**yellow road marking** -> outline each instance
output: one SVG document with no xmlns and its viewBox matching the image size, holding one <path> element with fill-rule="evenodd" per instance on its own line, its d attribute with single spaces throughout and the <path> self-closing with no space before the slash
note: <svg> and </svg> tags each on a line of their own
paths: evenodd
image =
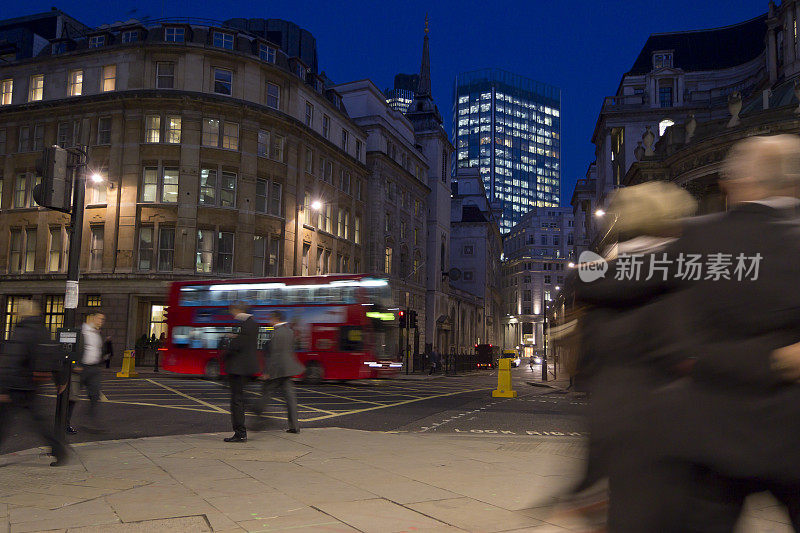
<svg viewBox="0 0 800 533">
<path fill-rule="evenodd" d="M 195 401 L 200 404 L 211 408 L 219 412 L 226 413 L 230 413 L 224 410 L 217 406 L 194 397 L 172 388 L 166 385 L 157 382 L 150 379 L 145 380 L 157 386 L 162 387 L 167 390 L 171 391 L 181 396 Z"/>
<path fill-rule="evenodd" d="M 331 415 L 335 415 L 335 412 L 322 409 L 307 405 L 308 404 L 302 404 L 298 402 L 298 408 L 304 408 L 325 413 Z M 261 393 L 247 390 L 244 391 L 249 393 L 258 395 Z M 215 381 L 210 382 L 222 387 L 226 386 Z M 285 400 L 278 398 L 274 398 L 279 401 L 285 404 Z"/>
</svg>

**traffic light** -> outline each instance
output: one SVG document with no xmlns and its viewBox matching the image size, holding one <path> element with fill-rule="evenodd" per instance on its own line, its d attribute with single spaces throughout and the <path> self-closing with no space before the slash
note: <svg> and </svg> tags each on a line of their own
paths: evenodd
<svg viewBox="0 0 800 533">
<path fill-rule="evenodd" d="M 68 178 L 68 169 L 67 165 L 68 155 L 67 150 L 54 145 L 44 149 L 42 158 L 37 161 L 37 174 L 42 177 L 42 182 L 33 188 L 33 197 L 38 205 L 51 209 L 64 212 L 71 212 L 71 184 Z"/>
<path fill-rule="evenodd" d="M 409 313 L 409 328 L 416 329 L 418 329 L 417 318 L 417 311 L 415 310 L 410 310 Z"/>
<path fill-rule="evenodd" d="M 398 312 L 399 326 L 401 328 L 406 328 L 407 322 L 407 318 L 405 312 L 406 311 L 401 310 Z"/>
</svg>

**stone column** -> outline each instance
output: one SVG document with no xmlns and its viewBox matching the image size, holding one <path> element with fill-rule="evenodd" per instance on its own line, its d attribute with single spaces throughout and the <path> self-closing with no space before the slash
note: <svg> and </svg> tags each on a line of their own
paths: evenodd
<svg viewBox="0 0 800 533">
<path fill-rule="evenodd" d="M 786 64 L 790 65 L 794 63 L 796 55 L 795 53 L 794 32 L 794 24 L 795 10 L 791 8 L 786 10 L 785 25 L 784 33 L 785 37 L 784 42 L 786 58 Z"/>
<path fill-rule="evenodd" d="M 776 83 L 778 74 L 777 71 L 777 51 L 776 32 L 774 27 L 770 27 L 768 31 L 768 69 L 770 81 L 772 83 Z"/>
</svg>

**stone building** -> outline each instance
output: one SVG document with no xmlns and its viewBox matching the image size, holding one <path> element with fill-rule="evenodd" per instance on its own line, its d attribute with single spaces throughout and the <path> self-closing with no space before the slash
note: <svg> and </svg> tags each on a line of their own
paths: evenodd
<svg viewBox="0 0 800 533">
<path fill-rule="evenodd" d="M 394 340 L 397 346 L 410 346 L 412 355 L 421 352 L 420 339 L 425 339 L 426 303 L 426 274 L 425 255 L 427 220 L 425 213 L 430 190 L 425 178 L 429 170 L 427 160 L 417 146 L 413 127 L 406 117 L 387 103 L 385 97 L 370 80 L 362 80 L 335 86 L 351 117 L 366 134 L 366 164 L 369 171 L 366 186 L 369 207 L 365 212 L 366 240 L 363 245 L 365 258 L 364 272 L 389 277 L 393 291 L 395 308 L 417 311 L 418 329 L 412 330 L 410 342 L 400 337 L 405 333 L 395 330 Z"/>
<path fill-rule="evenodd" d="M 6 336 L 15 321 L 17 299 L 30 295 L 43 300 L 49 327 L 54 329 L 63 323 L 68 217 L 37 206 L 31 196 L 37 180 L 36 161 L 45 145 L 88 146 L 90 172 L 103 175 L 103 183 L 87 187 L 78 315 L 99 307 L 109 315 L 108 327 L 117 347 L 132 347 L 136 337 L 163 331 L 167 286 L 173 279 L 297 275 L 336 272 L 360 272 L 365 268 L 362 247 L 366 229 L 366 134 L 349 116 L 339 94 L 317 74 L 314 38 L 288 21 L 241 20 L 200 25 L 184 20 L 130 21 L 92 29 L 66 21 L 66 15 L 55 12 L 0 22 L 0 34 L 6 37 L 0 64 L 0 252 L 2 323 Z"/>
<path fill-rule="evenodd" d="M 502 312 L 500 285 L 500 257 L 502 253 L 502 239 L 498 223 L 499 208 L 494 213 L 488 199 L 483 181 L 477 168 L 463 168 L 458 170 L 452 185 L 451 216 L 451 245 L 450 266 L 459 270 L 459 277 L 450 281 L 451 287 L 465 291 L 481 299 L 482 307 L 476 317 L 476 332 L 470 337 L 475 343 L 500 345 L 501 341 L 500 332 Z"/>
<path fill-rule="evenodd" d="M 569 274 L 569 265 L 577 260 L 573 255 L 574 235 L 574 221 L 572 208 L 536 208 L 526 214 L 520 222 L 504 237 L 504 255 L 502 283 L 503 299 L 505 305 L 503 323 L 503 347 L 514 348 L 520 346 L 525 347 L 525 355 L 532 355 L 534 350 L 541 350 L 543 346 L 543 320 L 545 305 L 555 299 Z"/>
<path fill-rule="evenodd" d="M 624 178 L 639 153 L 651 156 L 656 143 L 672 124 L 682 124 L 693 118 L 699 122 L 721 119 L 728 115 L 728 99 L 758 95 L 768 69 L 765 50 L 768 34 L 767 15 L 762 15 L 751 20 L 725 27 L 705 30 L 653 34 L 647 40 L 630 70 L 622 76 L 615 95 L 605 98 L 591 140 L 595 146 L 596 164 L 596 187 L 589 213 L 606 206 L 609 192 L 623 184 Z M 790 34 L 791 24 L 774 22 L 770 42 L 781 40 L 786 62 L 790 56 L 788 43 L 793 40 L 774 36 Z M 594 232 L 588 237 L 593 241 L 597 239 L 598 226 L 588 228 Z M 777 52 L 774 63 L 778 64 Z"/>
</svg>

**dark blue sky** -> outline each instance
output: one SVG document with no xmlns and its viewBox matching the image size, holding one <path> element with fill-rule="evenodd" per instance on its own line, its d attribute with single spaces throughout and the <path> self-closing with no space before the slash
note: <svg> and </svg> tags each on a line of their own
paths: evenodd
<svg viewBox="0 0 800 533">
<path fill-rule="evenodd" d="M 453 77 L 459 72 L 490 67 L 503 68 L 562 88 L 562 202 L 568 203 L 576 180 L 583 175 L 595 152 L 589 140 L 604 96 L 614 94 L 622 74 L 630 68 L 650 33 L 708 28 L 736 23 L 767 12 L 767 0 L 657 0 L 649 3 L 630 0 L 526 0 L 515 2 L 503 0 L 441 0 L 437 1 L 409 0 L 386 2 L 378 0 L 275 0 L 267 2 L 180 0 L 170 2 L 86 0 L 57 3 L 53 0 L 6 3 L 0 17 L 11 17 L 49 10 L 53 4 L 85 23 L 93 26 L 133 17 L 189 16 L 216 19 L 239 17 L 283 18 L 293 21 L 316 35 L 320 66 L 336 83 L 370 77 L 381 88 L 390 87 L 396 72 L 418 72 L 420 62 L 425 13 L 430 13 L 433 93 L 450 133 Z"/>
</svg>

